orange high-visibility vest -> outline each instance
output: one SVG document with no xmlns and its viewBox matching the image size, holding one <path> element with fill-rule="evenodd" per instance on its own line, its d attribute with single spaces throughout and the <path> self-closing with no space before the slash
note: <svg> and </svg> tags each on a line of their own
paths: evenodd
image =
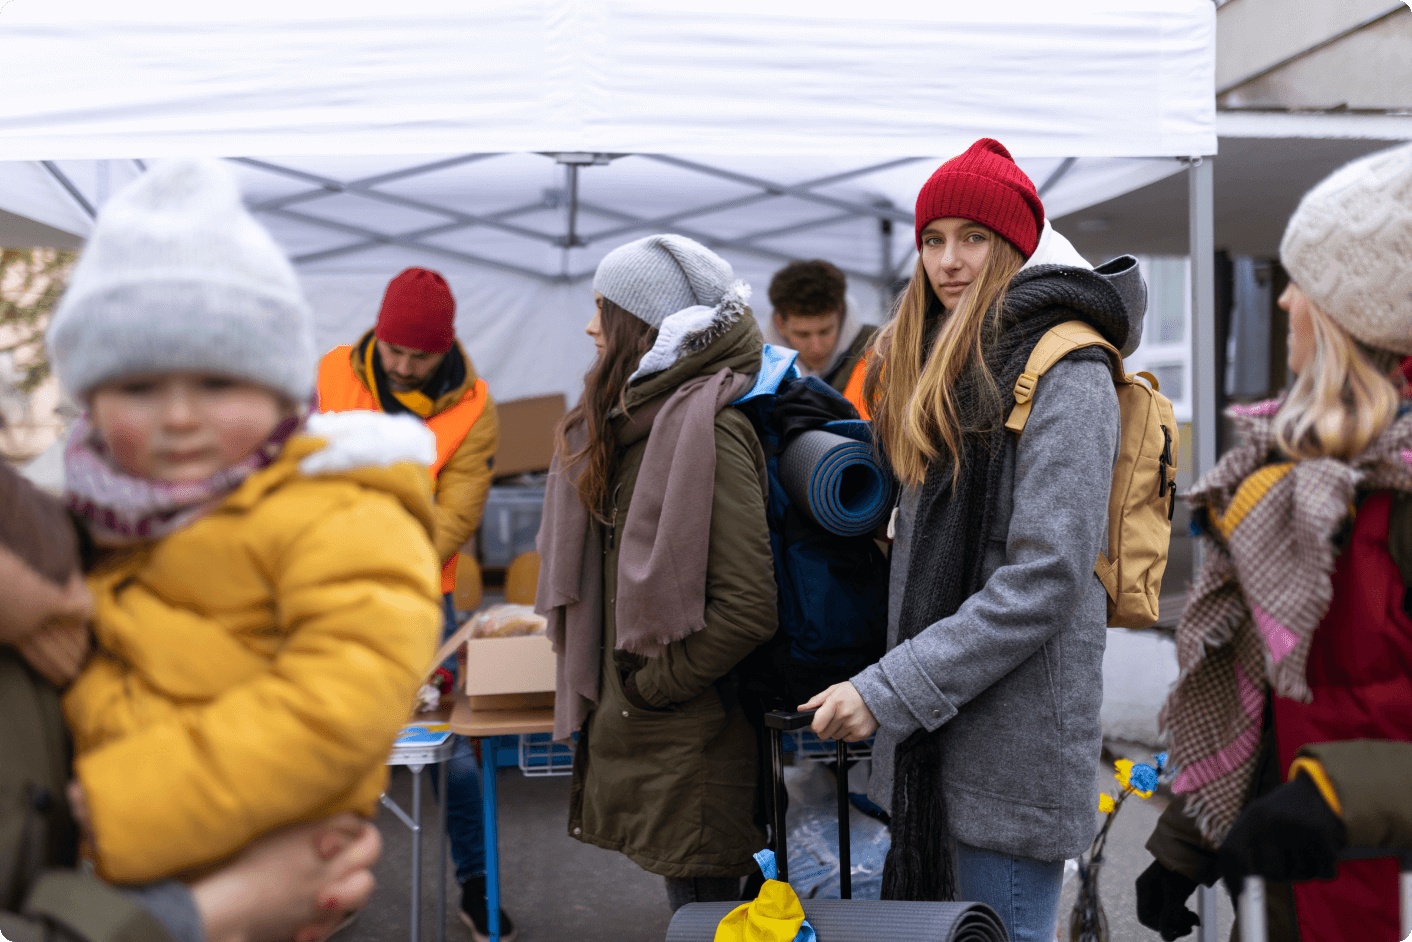
<svg viewBox="0 0 1412 942">
<path fill-rule="evenodd" d="M 865 379 L 869 363 L 869 356 L 865 355 L 860 357 L 853 370 L 843 392 L 843 396 L 854 405 L 862 419 L 869 420 L 870 416 L 863 393 Z"/>
<path fill-rule="evenodd" d="M 317 387 L 320 412 L 333 412 L 361 410 L 377 411 L 379 407 L 375 396 L 359 377 L 352 364 L 353 346 L 341 345 L 327 353 L 320 364 Z M 484 380 L 478 379 L 456 404 L 422 421 L 433 431 L 436 439 L 436 459 L 430 470 L 434 483 L 442 469 L 460 446 L 482 414 L 488 397 L 488 388 Z M 453 592 L 455 585 L 456 559 L 454 555 L 443 567 L 441 581 L 442 593 Z"/>
</svg>

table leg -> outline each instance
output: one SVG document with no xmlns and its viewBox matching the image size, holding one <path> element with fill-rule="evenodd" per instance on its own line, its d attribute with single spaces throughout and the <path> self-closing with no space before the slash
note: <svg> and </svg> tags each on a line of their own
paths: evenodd
<svg viewBox="0 0 1412 942">
<path fill-rule="evenodd" d="M 498 760 L 495 736 L 481 739 L 482 765 L 482 788 L 484 831 L 485 838 L 487 911 L 489 942 L 500 942 L 500 898 L 497 821 L 497 778 Z"/>
<path fill-rule="evenodd" d="M 446 932 L 446 864 L 448 856 L 448 833 L 447 828 L 448 806 L 448 768 L 450 760 L 449 756 L 440 763 L 439 772 L 440 800 L 440 817 L 439 864 L 437 942 L 445 942 Z"/>
<path fill-rule="evenodd" d="M 421 813 L 421 775 L 422 767 L 418 765 L 409 765 L 412 776 L 412 850 L 411 901 L 410 938 L 412 942 L 420 942 L 421 837 L 422 826 Z"/>
</svg>

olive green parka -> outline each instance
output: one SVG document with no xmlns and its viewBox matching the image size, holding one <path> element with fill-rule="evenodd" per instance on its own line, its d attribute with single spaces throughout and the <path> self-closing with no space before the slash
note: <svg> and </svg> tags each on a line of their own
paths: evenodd
<svg viewBox="0 0 1412 942">
<path fill-rule="evenodd" d="M 599 700 L 580 730 L 574 763 L 569 832 L 578 840 L 621 852 L 648 871 L 670 878 L 744 876 L 755 866 L 751 856 L 766 842 L 754 819 L 757 766 L 756 736 L 734 695 L 730 672 L 749 652 L 774 635 L 777 621 L 773 565 L 765 513 L 767 481 L 764 453 L 749 419 L 729 405 L 715 419 L 716 464 L 707 561 L 705 627 L 650 659 L 616 650 L 615 607 L 619 546 L 609 535 L 622 532 L 648 439 L 630 437 L 622 413 L 611 419 L 622 456 L 608 490 L 611 527 L 595 527 L 604 552 L 604 627 Z M 686 338 L 672 367 L 630 386 L 625 400 L 629 412 L 669 396 L 682 382 L 728 368 L 743 375 L 759 372 L 763 339 L 749 312 L 732 321 L 725 315 L 704 333 Z M 626 694 L 623 681 L 631 675 L 638 691 Z"/>
</svg>

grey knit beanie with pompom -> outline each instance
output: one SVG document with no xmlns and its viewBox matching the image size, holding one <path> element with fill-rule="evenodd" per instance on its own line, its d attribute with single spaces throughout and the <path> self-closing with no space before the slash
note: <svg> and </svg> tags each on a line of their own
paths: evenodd
<svg viewBox="0 0 1412 942">
<path fill-rule="evenodd" d="M 104 204 L 47 334 L 52 359 L 63 385 L 76 401 L 84 400 L 96 386 L 128 375 L 185 371 L 223 374 L 262 385 L 302 404 L 312 393 L 316 367 L 312 316 L 290 263 L 268 232 L 245 209 L 233 172 L 222 161 L 182 159 L 157 164 Z"/>
<path fill-rule="evenodd" d="M 593 290 L 653 327 L 660 327 L 667 317 L 686 308 L 697 306 L 715 307 L 736 280 L 730 264 L 700 243 L 680 235 L 660 234 L 642 238 L 614 249 L 599 264 L 593 282 Z"/>
</svg>

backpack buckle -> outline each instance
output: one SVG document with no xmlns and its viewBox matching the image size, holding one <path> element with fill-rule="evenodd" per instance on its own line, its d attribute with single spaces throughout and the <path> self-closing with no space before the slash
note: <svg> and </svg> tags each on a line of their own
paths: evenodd
<svg viewBox="0 0 1412 942">
<path fill-rule="evenodd" d="M 1032 397 L 1039 375 L 1024 371 L 1016 381 L 1014 388 L 1014 399 L 1017 404 L 1027 403 Z"/>
</svg>

